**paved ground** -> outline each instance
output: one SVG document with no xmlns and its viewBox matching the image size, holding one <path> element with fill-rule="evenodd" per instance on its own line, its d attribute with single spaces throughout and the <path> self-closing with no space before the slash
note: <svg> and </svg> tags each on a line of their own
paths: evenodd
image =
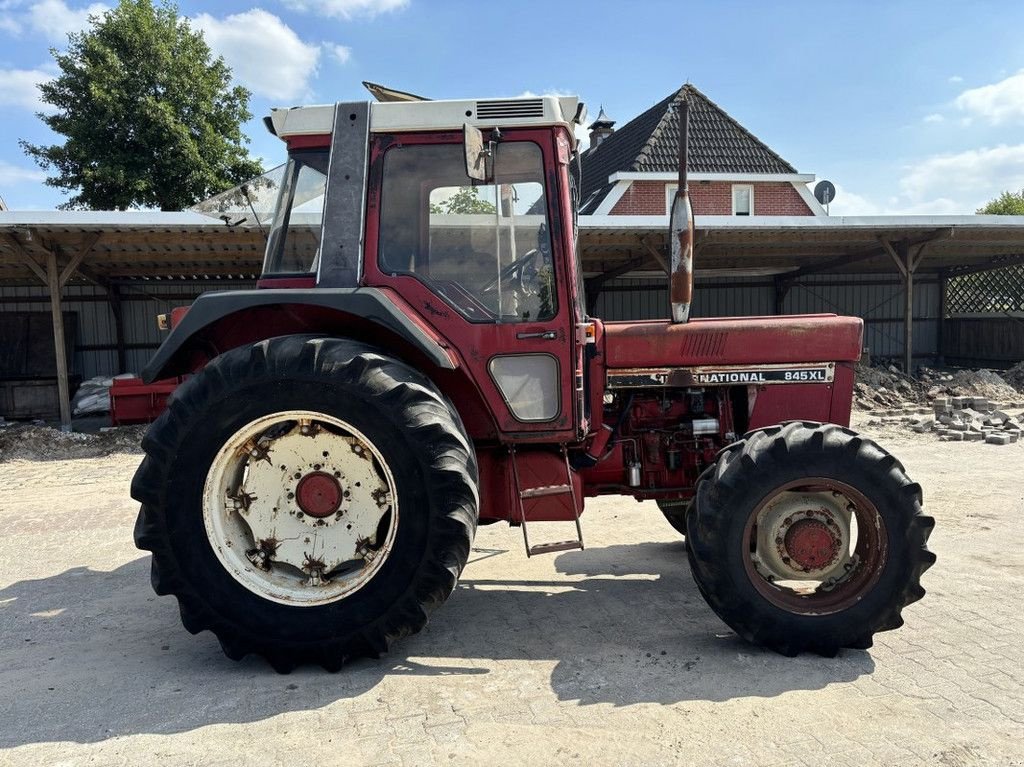
<svg viewBox="0 0 1024 767">
<path fill-rule="evenodd" d="M 834 659 L 778 657 L 742 643 L 706 608 L 688 573 L 682 544 L 652 505 L 614 499 L 589 506 L 585 521 L 589 550 L 527 560 L 514 530 L 482 527 L 460 588 L 423 634 L 402 643 L 387 660 L 360 662 L 335 676 L 313 668 L 280 677 L 256 659 L 236 664 L 224 658 L 211 634 L 192 637 L 181 628 L 173 598 L 155 598 L 148 585 L 148 560 L 130 544 L 136 508 L 127 495 L 137 456 L 0 465 L 0 764 L 259 764 L 579 763 L 584 764 L 929 765 L 1024 764 L 1024 443 L 1007 447 L 937 442 L 933 437 L 892 432 L 877 433 L 925 488 L 927 510 L 939 519 L 932 543 L 940 561 L 925 577 L 929 596 L 906 611 L 907 627 L 880 636 L 870 652 L 846 651 Z"/>
</svg>

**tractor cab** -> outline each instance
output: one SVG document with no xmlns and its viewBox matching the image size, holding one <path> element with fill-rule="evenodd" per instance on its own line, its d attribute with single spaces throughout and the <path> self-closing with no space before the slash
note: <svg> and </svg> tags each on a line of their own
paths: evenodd
<svg viewBox="0 0 1024 767">
<path fill-rule="evenodd" d="M 581 278 L 575 244 L 576 145 L 573 129 L 586 115 L 577 98 L 545 97 L 503 100 L 354 103 L 273 111 L 267 126 L 288 144 L 289 156 L 269 234 L 261 288 L 368 288 L 385 290 L 405 303 L 444 340 L 481 394 L 500 434 L 564 442 L 585 436 L 588 406 L 577 383 L 583 374 L 584 356 L 575 330 L 583 321 Z"/>
</svg>

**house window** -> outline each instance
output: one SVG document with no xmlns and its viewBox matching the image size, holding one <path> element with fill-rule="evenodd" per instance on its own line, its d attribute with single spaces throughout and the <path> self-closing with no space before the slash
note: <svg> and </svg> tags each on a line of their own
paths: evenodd
<svg viewBox="0 0 1024 767">
<path fill-rule="evenodd" d="M 752 185 L 732 185 L 732 214 L 736 216 L 749 216 L 753 215 L 754 207 L 754 191 Z"/>
<path fill-rule="evenodd" d="M 666 202 L 666 213 L 670 215 L 671 213 L 675 198 L 678 188 L 678 184 L 669 184 L 665 186 Z"/>
</svg>

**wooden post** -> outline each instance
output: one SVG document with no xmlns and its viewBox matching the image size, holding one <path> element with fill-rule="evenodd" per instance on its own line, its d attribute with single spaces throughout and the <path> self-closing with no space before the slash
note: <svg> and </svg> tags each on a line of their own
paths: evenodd
<svg viewBox="0 0 1024 767">
<path fill-rule="evenodd" d="M 914 271 L 909 250 L 909 243 L 905 240 L 901 240 L 898 244 L 898 253 L 905 267 L 904 273 L 905 281 L 904 326 L 904 372 L 908 377 L 913 375 L 912 361 L 913 355 L 913 307 Z"/>
<path fill-rule="evenodd" d="M 913 339 L 913 276 L 924 255 L 924 251 L 927 241 L 919 245 L 916 255 L 912 256 L 910 252 L 910 242 L 905 239 L 898 242 L 895 249 L 885 238 L 879 238 L 880 243 L 891 258 L 904 278 L 904 374 L 912 377 Z"/>
<path fill-rule="evenodd" d="M 939 282 L 938 286 L 939 294 L 939 303 L 937 333 L 937 348 L 936 352 L 937 362 L 940 366 L 945 364 L 944 346 L 945 328 L 945 319 L 947 311 L 947 302 L 948 272 L 943 269 L 939 274 Z"/>
<path fill-rule="evenodd" d="M 67 360 L 62 309 L 62 292 L 64 286 L 102 237 L 102 233 L 97 232 L 85 238 L 81 248 L 68 261 L 62 269 L 58 268 L 57 255 L 54 247 L 30 232 L 30 238 L 34 238 L 43 243 L 46 249 L 46 266 L 45 271 L 13 235 L 6 233 L 0 235 L 38 278 L 46 285 L 50 300 L 53 330 L 61 427 L 62 431 L 70 431 L 71 427 L 70 397 Z"/>
<path fill-rule="evenodd" d="M 119 285 L 115 283 L 107 283 L 104 287 L 108 296 L 108 300 L 114 321 L 118 363 L 118 373 L 127 373 L 126 356 L 126 348 L 123 315 L 123 307 Z"/>
<path fill-rule="evenodd" d="M 781 315 L 785 313 L 784 308 L 785 299 L 793 283 L 789 280 L 785 279 L 781 275 L 777 275 L 773 278 L 774 286 L 774 311 L 775 315 Z"/>
<path fill-rule="evenodd" d="M 71 418 L 68 373 L 61 298 L 62 294 L 61 275 L 58 269 L 56 254 L 52 249 L 47 252 L 47 283 L 50 300 L 53 329 L 61 427 L 61 431 L 71 431 Z"/>
</svg>

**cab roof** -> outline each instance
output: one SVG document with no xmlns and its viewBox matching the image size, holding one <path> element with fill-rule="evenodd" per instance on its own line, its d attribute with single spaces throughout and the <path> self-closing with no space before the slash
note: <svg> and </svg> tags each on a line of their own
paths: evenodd
<svg viewBox="0 0 1024 767">
<path fill-rule="evenodd" d="M 451 100 L 403 102 L 369 102 L 370 133 L 387 133 L 432 130 L 461 130 L 466 123 L 482 129 L 497 127 L 505 128 L 562 125 L 572 137 L 574 125 L 585 121 L 585 108 L 576 96 L 540 96 L 505 99 Z M 275 134 L 282 139 L 295 136 L 329 134 L 333 132 L 336 104 L 272 109 L 268 124 Z"/>
</svg>

